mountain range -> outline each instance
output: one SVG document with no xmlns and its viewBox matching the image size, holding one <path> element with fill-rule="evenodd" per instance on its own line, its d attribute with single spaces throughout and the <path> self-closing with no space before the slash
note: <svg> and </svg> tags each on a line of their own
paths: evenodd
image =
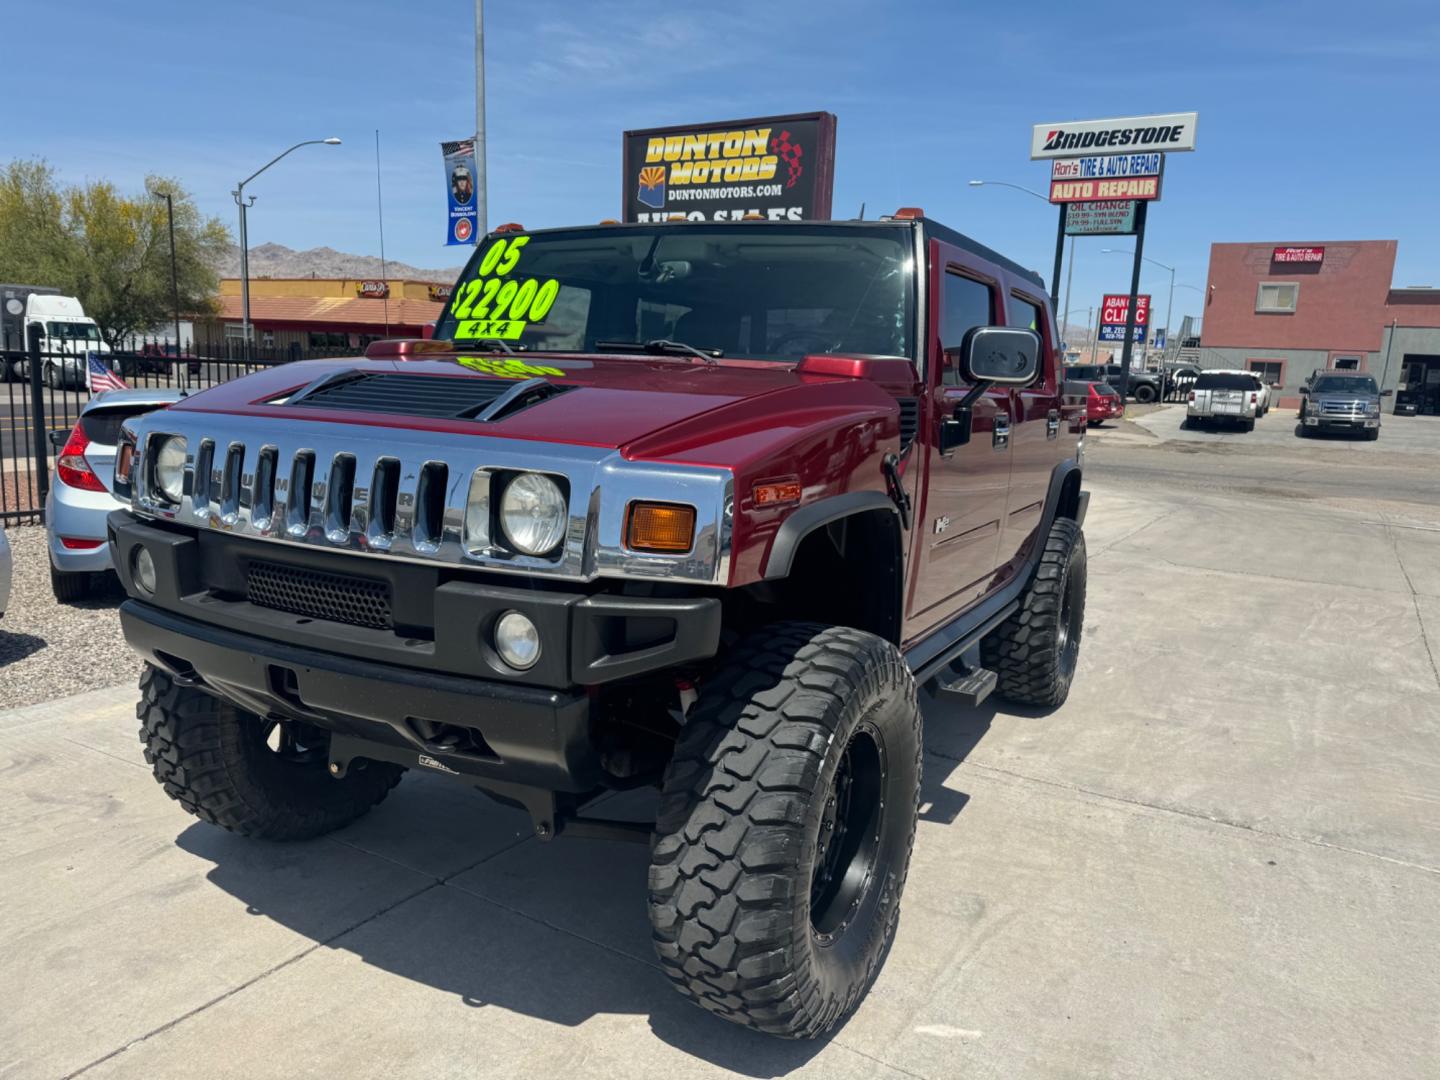
<svg viewBox="0 0 1440 1080">
<path fill-rule="evenodd" d="M 265 243 L 249 249 L 249 274 L 252 280 L 260 278 L 375 278 L 404 279 L 451 284 L 457 279 L 462 268 L 423 269 L 393 260 L 385 261 L 383 276 L 381 260 L 375 256 L 347 254 L 325 246 L 298 251 L 276 243 Z M 238 277 L 240 273 L 240 254 L 238 246 L 230 246 L 217 268 L 221 277 Z"/>
</svg>

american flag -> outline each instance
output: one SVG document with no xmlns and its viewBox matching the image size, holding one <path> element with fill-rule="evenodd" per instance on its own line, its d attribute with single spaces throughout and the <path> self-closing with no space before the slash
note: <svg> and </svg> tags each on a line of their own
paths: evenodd
<svg viewBox="0 0 1440 1080">
<path fill-rule="evenodd" d="M 87 378 L 89 389 L 93 395 L 112 390 L 128 389 L 127 384 L 109 369 L 102 361 L 96 352 L 90 351 L 87 358 Z"/>
</svg>

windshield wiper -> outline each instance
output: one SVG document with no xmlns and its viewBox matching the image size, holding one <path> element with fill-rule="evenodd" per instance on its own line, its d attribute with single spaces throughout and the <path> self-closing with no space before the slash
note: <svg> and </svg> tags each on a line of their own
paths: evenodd
<svg viewBox="0 0 1440 1080">
<path fill-rule="evenodd" d="M 686 343 L 665 339 L 654 339 L 644 342 L 599 341 L 594 344 L 596 351 L 641 351 L 649 354 L 662 355 L 692 355 L 712 364 L 725 353 L 720 349 L 703 349 Z"/>
<path fill-rule="evenodd" d="M 513 347 L 504 340 L 499 338 L 480 338 L 473 341 L 462 342 L 456 341 L 456 345 L 465 348 L 475 347 L 484 348 L 488 347 L 491 352 L 503 352 L 514 357 L 518 352 L 527 351 L 529 347 L 524 344 L 518 344 Z"/>
</svg>

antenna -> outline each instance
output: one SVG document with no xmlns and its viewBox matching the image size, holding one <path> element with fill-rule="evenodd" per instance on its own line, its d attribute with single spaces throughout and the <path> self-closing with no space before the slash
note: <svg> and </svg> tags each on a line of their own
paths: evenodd
<svg viewBox="0 0 1440 1080">
<path fill-rule="evenodd" d="M 864 201 L 862 201 L 858 217 L 858 221 L 859 220 L 863 221 L 865 217 L 865 211 L 866 205 Z"/>
<path fill-rule="evenodd" d="M 376 160 L 377 214 L 379 226 L 380 252 L 382 279 L 385 284 L 384 294 L 382 300 L 384 305 L 385 337 L 390 337 L 390 326 L 388 318 L 388 274 L 385 255 L 383 221 L 383 201 L 381 184 L 380 153 L 380 134 L 377 128 L 375 134 Z"/>
</svg>

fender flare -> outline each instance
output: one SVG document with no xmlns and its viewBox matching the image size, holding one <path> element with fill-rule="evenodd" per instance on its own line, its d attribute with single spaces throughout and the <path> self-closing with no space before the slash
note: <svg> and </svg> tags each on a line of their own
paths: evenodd
<svg viewBox="0 0 1440 1080">
<path fill-rule="evenodd" d="M 765 563 L 762 580 L 781 580 L 789 576 L 796 553 L 807 536 L 831 523 L 856 514 L 877 510 L 886 510 L 898 520 L 898 509 L 888 495 L 877 491 L 858 491 L 827 497 L 798 508 L 783 521 L 773 541 Z"/>
</svg>

